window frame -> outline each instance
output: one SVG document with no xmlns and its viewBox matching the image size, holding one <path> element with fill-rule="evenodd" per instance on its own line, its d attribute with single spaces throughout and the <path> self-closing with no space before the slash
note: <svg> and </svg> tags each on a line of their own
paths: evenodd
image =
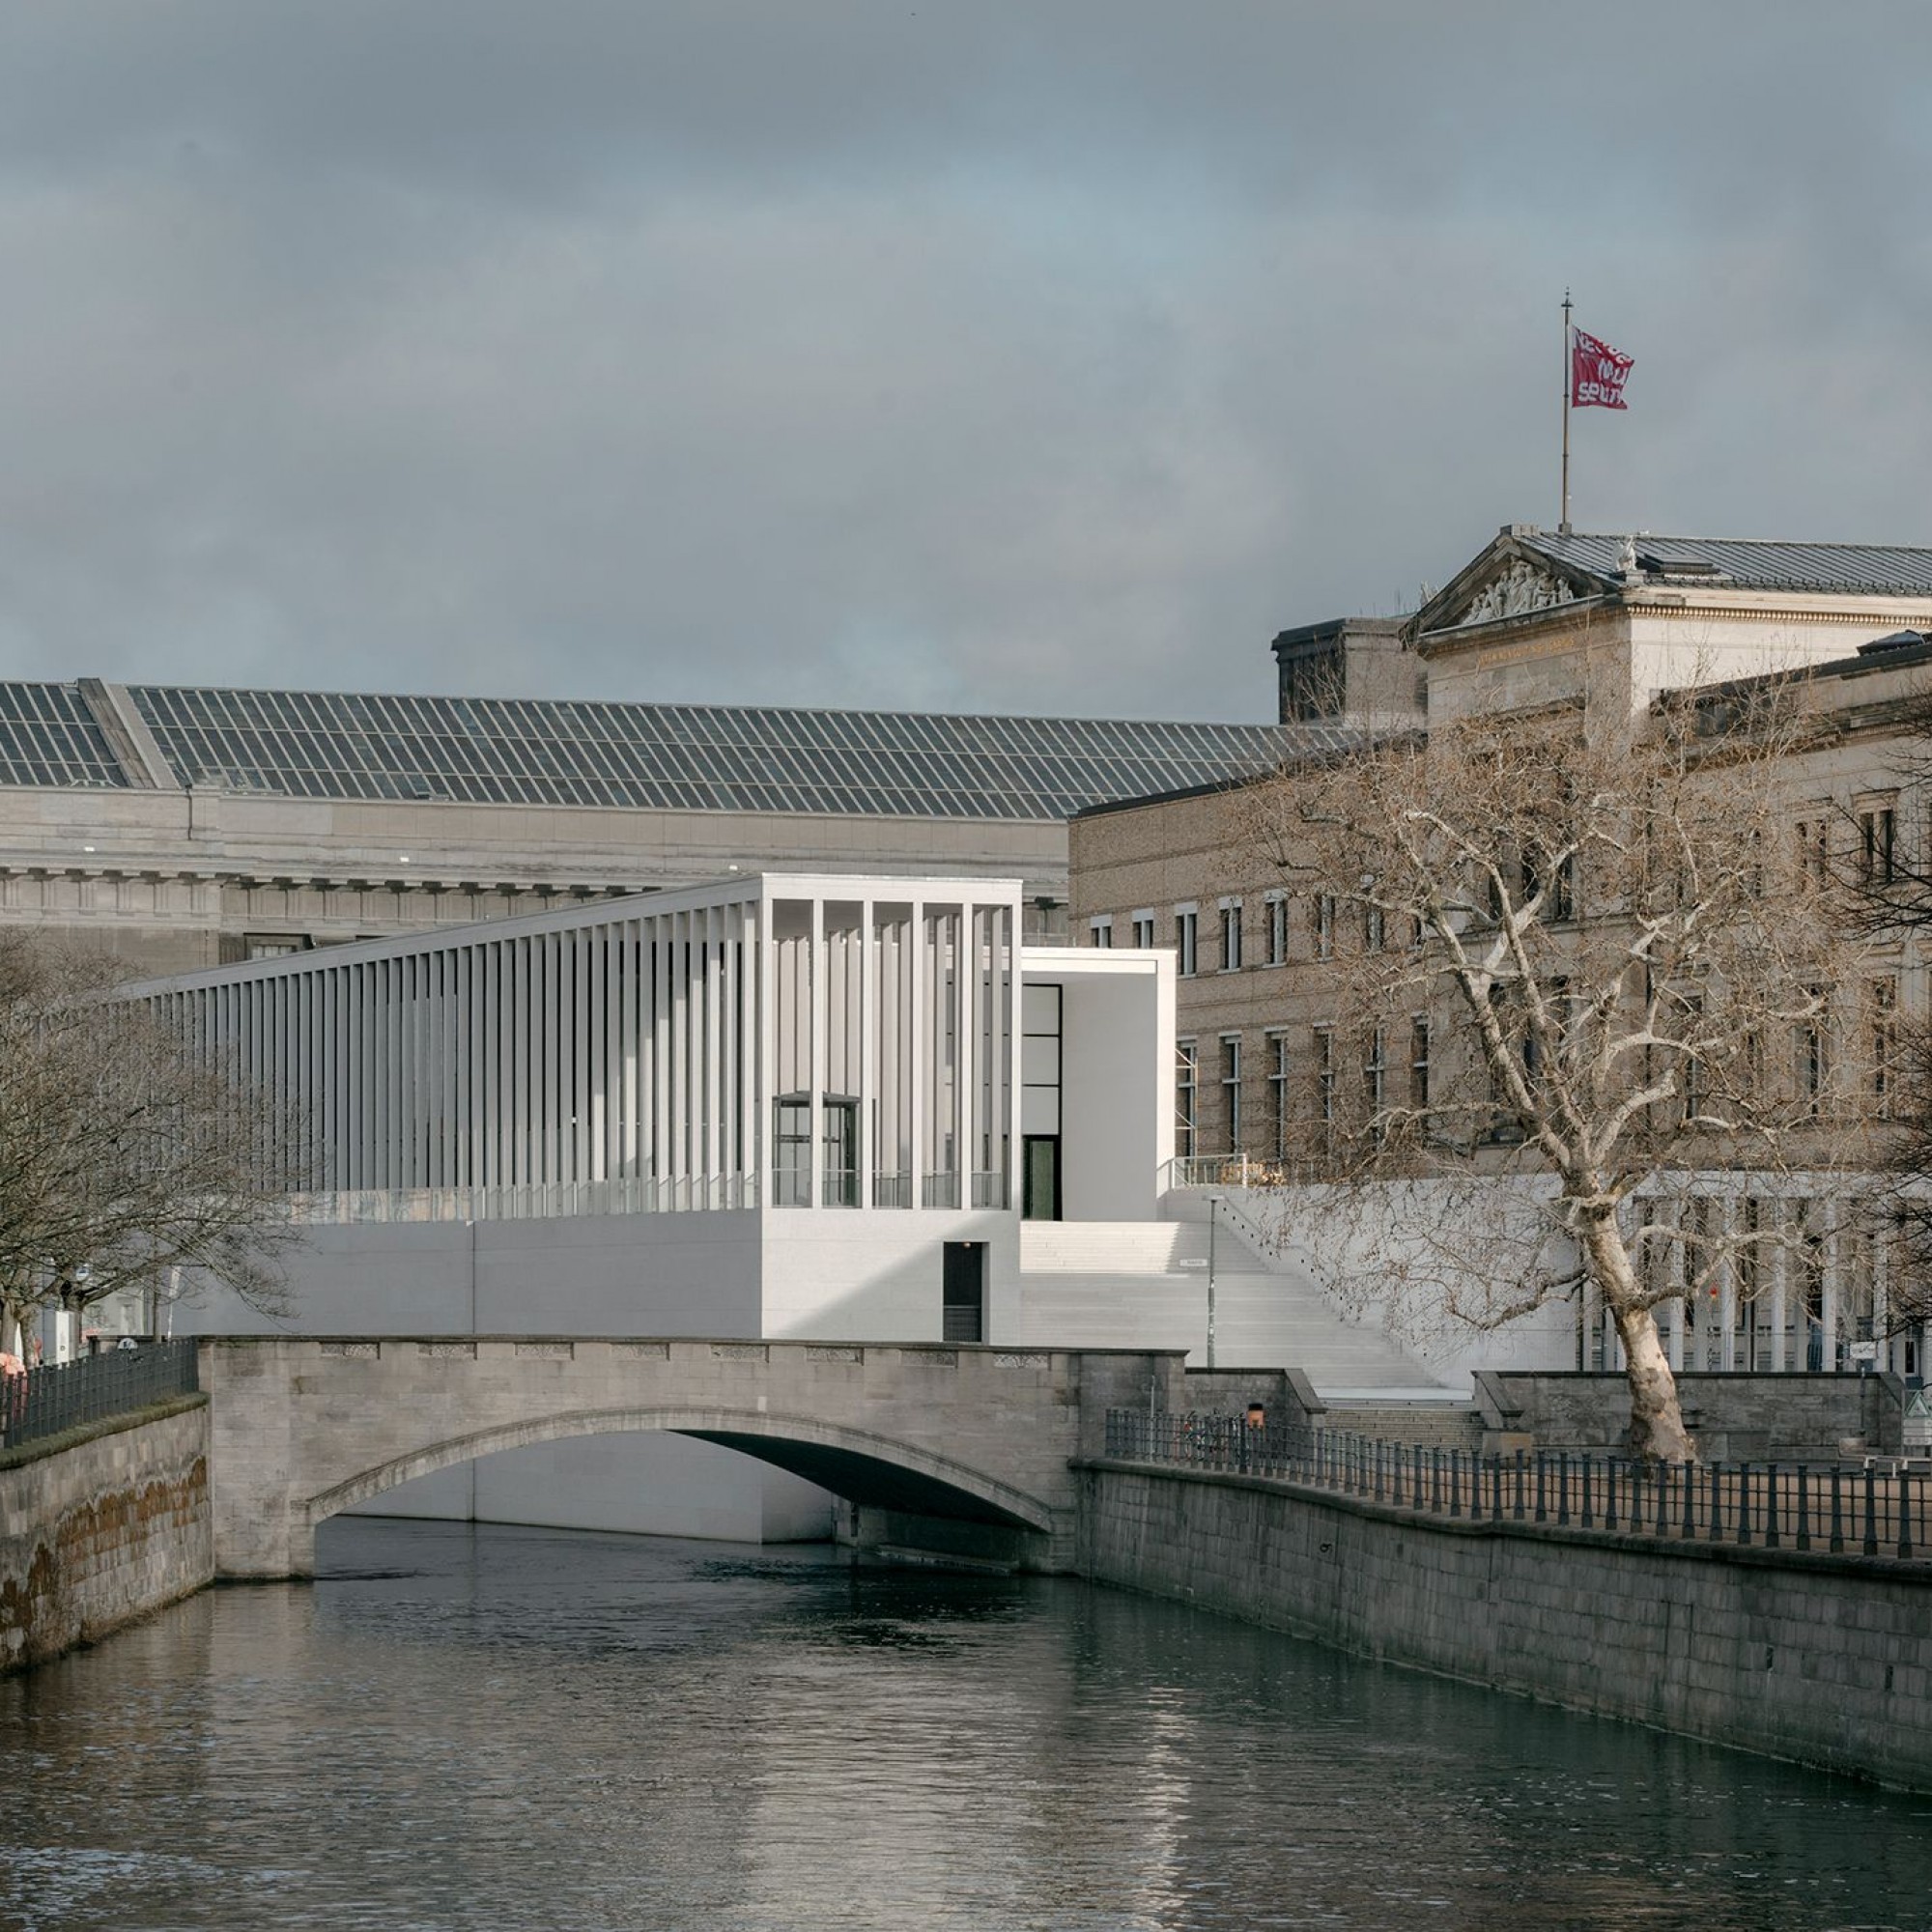
<svg viewBox="0 0 1932 1932">
<path fill-rule="evenodd" d="M 1177 974 L 1182 978 L 1198 977 L 1199 961 L 1199 903 L 1188 902 L 1175 906 Z"/>
</svg>

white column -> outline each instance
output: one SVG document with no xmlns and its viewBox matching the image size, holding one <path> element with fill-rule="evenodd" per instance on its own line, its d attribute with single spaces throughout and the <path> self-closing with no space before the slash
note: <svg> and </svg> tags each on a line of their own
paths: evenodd
<svg viewBox="0 0 1932 1932">
<path fill-rule="evenodd" d="M 717 1182 L 722 1171 L 721 1151 L 724 1088 L 721 1059 L 723 1034 L 720 1011 L 724 980 L 723 955 L 723 916 L 720 908 L 706 907 L 703 916 L 704 967 L 703 1106 L 704 1127 L 702 1204 L 707 1207 L 717 1206 L 722 1198 Z"/>
<path fill-rule="evenodd" d="M 976 908 L 969 897 L 960 905 L 955 945 L 955 985 L 957 1039 L 955 1111 L 959 1175 L 958 1207 L 971 1208 L 974 1177 L 979 1168 L 978 1092 L 980 961 L 980 922 Z"/>
<path fill-rule="evenodd" d="M 1835 1200 L 1829 1199 L 1819 1204 L 1824 1218 L 1820 1304 L 1820 1325 L 1822 1332 L 1820 1368 L 1827 1373 L 1836 1370 L 1845 1245 Z"/>
<path fill-rule="evenodd" d="M 670 1097 L 673 1087 L 673 1059 L 671 1051 L 672 1000 L 670 983 L 673 961 L 672 931 L 674 915 L 667 913 L 652 919 L 649 953 L 651 963 L 650 1018 L 651 1051 L 650 1109 L 652 1168 L 657 1183 L 656 1206 L 668 1206 L 673 1161 L 671 1149 Z"/>
<path fill-rule="evenodd" d="M 776 907 L 769 881 L 761 886 L 753 935 L 756 950 L 757 1005 L 754 1021 L 757 1043 L 753 1103 L 754 1140 L 761 1201 L 768 1205 L 776 1198 L 776 1096 L 779 1091 Z"/>
<path fill-rule="evenodd" d="M 1736 1333 L 1738 1311 L 1737 1280 L 1738 1264 L 1736 1251 L 1731 1250 L 1720 1264 L 1719 1315 L 1719 1359 L 1721 1370 L 1727 1374 L 1736 1372 Z M 1714 1203 L 1712 1211 L 1721 1216 L 1721 1234 L 1726 1242 L 1735 1241 L 1738 1232 L 1742 1207 L 1734 1196 L 1726 1195 L 1722 1200 Z"/>
<path fill-rule="evenodd" d="M 1003 991 L 1003 1073 L 1007 1134 L 1004 1163 L 1008 1207 L 1016 1211 L 1022 1204 L 1023 1179 L 1021 1170 L 1023 1148 L 1021 1117 L 1022 1091 L 1019 1065 L 1021 1028 L 1022 985 L 1020 968 L 1020 915 L 1017 905 L 1005 908 L 1005 983 Z"/>
<path fill-rule="evenodd" d="M 809 1027 L 807 1065 L 809 1070 L 808 1114 L 808 1201 L 814 1209 L 823 1206 L 822 1097 L 826 1065 L 827 1008 L 831 993 L 831 977 L 826 953 L 824 901 L 818 894 L 810 897 L 807 947 L 808 968 L 806 997 L 800 1004 L 801 1021 Z"/>
<path fill-rule="evenodd" d="M 867 1211 L 873 1207 L 873 1175 L 878 1166 L 878 1035 L 879 961 L 874 900 L 867 895 L 859 905 L 859 1070 L 858 1118 L 853 1155 L 857 1168 L 857 1203 Z"/>
<path fill-rule="evenodd" d="M 1687 1320 L 1689 1313 L 1688 1294 L 1682 1294 L 1669 1305 L 1668 1356 L 1673 1375 L 1684 1371 Z M 1686 1280 L 1685 1267 L 1687 1248 L 1681 1233 L 1683 1204 L 1679 1203 L 1674 1209 L 1680 1233 L 1668 1242 L 1665 1250 L 1666 1264 L 1671 1270 L 1671 1278 L 1682 1288 Z"/>
<path fill-rule="evenodd" d="M 912 900 L 909 932 L 910 977 L 909 1091 L 911 1110 L 910 1130 L 910 1206 L 916 1210 L 923 1207 L 927 1151 L 925 1148 L 925 1082 L 930 1047 L 926 994 L 927 953 L 926 910 L 923 900 Z"/>
<path fill-rule="evenodd" d="M 1783 1245 L 1774 1245 L 1765 1255 L 1764 1262 L 1771 1273 L 1771 1329 L 1769 1369 L 1775 1373 L 1787 1372 L 1786 1331 L 1789 1254 Z M 1768 1211 L 1782 1212 L 1783 1203 L 1767 1203 Z"/>
</svg>

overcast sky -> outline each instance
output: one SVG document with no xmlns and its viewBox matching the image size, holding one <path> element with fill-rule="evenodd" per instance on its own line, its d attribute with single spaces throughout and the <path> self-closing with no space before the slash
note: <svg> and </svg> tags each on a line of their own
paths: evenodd
<svg viewBox="0 0 1932 1932">
<path fill-rule="evenodd" d="M 1268 714 L 1271 635 L 1287 624 L 1407 608 L 1508 521 L 1556 522 L 1562 290 L 1574 285 L 1579 323 L 1635 357 L 1627 412 L 1577 416 L 1573 519 L 1579 528 L 1932 544 L 1932 6 L 1913 4 L 1205 4 L 843 5 L 822 0 L 227 3 L 16 1 L 0 19 L 0 675 L 1225 718 Z"/>
</svg>

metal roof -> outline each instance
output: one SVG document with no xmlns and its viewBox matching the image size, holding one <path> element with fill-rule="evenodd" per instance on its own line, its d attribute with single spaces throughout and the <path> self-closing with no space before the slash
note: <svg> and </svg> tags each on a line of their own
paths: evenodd
<svg viewBox="0 0 1932 1932">
<path fill-rule="evenodd" d="M 186 688 L 145 685 L 128 691 L 179 782 L 315 799 L 447 800 L 467 803 L 1052 821 L 1104 800 L 1240 777 L 1273 765 L 1303 734 L 1259 725 Z M 128 783 L 75 686 L 0 684 L 0 782 L 43 785 Z"/>
<path fill-rule="evenodd" d="M 1718 571 L 1734 588 L 1868 595 L 1932 595 L 1932 548 L 1681 537 L 1641 534 L 1634 536 L 1517 530 L 1515 539 L 1525 549 L 1612 582 L 1619 581 L 1619 555 L 1624 544 L 1633 541 L 1645 574 L 1670 578 L 1673 562 L 1688 565 L 1685 575 L 1702 577 Z"/>
</svg>

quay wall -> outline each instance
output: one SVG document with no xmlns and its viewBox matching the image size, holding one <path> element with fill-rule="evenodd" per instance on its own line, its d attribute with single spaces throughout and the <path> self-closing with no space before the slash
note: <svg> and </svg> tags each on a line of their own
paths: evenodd
<svg viewBox="0 0 1932 1932">
<path fill-rule="evenodd" d="M 1676 1381 L 1684 1418 L 1707 1462 L 1833 1460 L 1853 1453 L 1898 1454 L 1902 1445 L 1906 1389 L 1892 1374 L 1855 1375 L 1791 1372 L 1772 1374 L 1679 1372 Z M 1568 1371 L 1477 1371 L 1473 1378 L 1475 1406 L 1485 1429 L 1511 1437 L 1520 1435 L 1537 1448 L 1621 1452 L 1630 1422 L 1630 1387 L 1624 1376 Z"/>
<path fill-rule="evenodd" d="M 1526 1523 L 1425 1520 L 1366 1500 L 1295 1490 L 1276 1480 L 1098 1460 L 1082 1464 L 1081 1568 L 1088 1577 L 1326 1641 L 1357 1653 L 1554 1703 L 1919 1790 L 1932 1790 L 1932 1564 L 1720 1545 L 1658 1546 L 1631 1536 Z"/>
<path fill-rule="evenodd" d="M 213 1536 L 209 1492 L 210 1412 L 206 1396 L 188 1395 L 0 1454 L 0 1674 L 40 1663 L 200 1588 L 213 1576 Z"/>
</svg>

